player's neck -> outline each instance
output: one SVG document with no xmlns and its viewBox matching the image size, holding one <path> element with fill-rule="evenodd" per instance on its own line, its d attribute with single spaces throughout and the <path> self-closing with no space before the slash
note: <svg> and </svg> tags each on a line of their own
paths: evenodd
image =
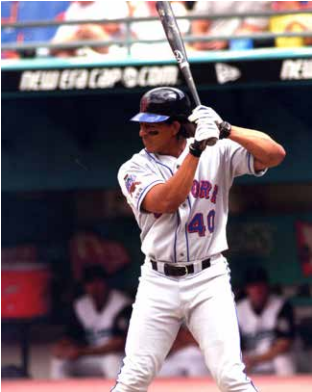
<svg viewBox="0 0 312 392">
<path fill-rule="evenodd" d="M 108 301 L 109 295 L 109 293 L 106 293 L 105 295 L 98 297 L 93 297 L 93 300 L 94 306 L 97 312 L 101 312 L 106 306 Z"/>
<path fill-rule="evenodd" d="M 253 310 L 258 316 L 262 314 L 266 307 L 269 301 L 269 295 L 263 302 L 259 304 L 255 304 L 251 302 L 251 305 Z"/>
</svg>

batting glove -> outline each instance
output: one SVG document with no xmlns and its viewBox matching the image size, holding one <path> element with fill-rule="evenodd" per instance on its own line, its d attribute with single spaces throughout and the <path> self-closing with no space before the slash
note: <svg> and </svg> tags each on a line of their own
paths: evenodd
<svg viewBox="0 0 312 392">
<path fill-rule="evenodd" d="M 211 108 L 203 105 L 199 105 L 193 110 L 191 115 L 188 117 L 189 121 L 194 122 L 197 124 L 199 120 L 204 119 L 208 120 L 208 119 L 214 122 L 218 125 L 219 124 L 223 121 L 221 117 Z"/>
<path fill-rule="evenodd" d="M 192 113 L 188 119 L 191 121 L 196 123 L 197 125 L 194 137 L 195 141 L 190 147 L 190 153 L 198 158 L 207 145 L 214 145 L 218 141 L 220 132 L 217 125 L 218 122 L 222 122 L 222 120 L 213 109 L 200 105 L 194 109 Z"/>
</svg>

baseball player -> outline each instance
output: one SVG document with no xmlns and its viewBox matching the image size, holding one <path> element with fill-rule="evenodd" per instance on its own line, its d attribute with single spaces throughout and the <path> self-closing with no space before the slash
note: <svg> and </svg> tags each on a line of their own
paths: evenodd
<svg viewBox="0 0 312 392">
<path fill-rule="evenodd" d="M 289 376 L 295 374 L 295 364 L 292 352 L 292 346 L 294 342 L 295 334 L 295 325 L 293 308 L 290 303 L 284 298 L 271 292 L 268 277 L 266 270 L 261 267 L 254 266 L 245 272 L 245 287 L 246 297 L 237 303 L 237 313 L 239 322 L 243 353 L 244 361 L 247 371 L 256 374 L 274 374 L 280 376 Z"/>
<path fill-rule="evenodd" d="M 176 88 L 163 87 L 149 90 L 141 99 L 139 112 L 132 120 L 140 123 L 139 134 L 145 147 L 119 168 L 118 179 L 123 193 L 132 209 L 141 231 L 142 250 L 146 257 L 141 270 L 141 276 L 128 331 L 125 358 L 113 392 L 145 392 L 159 370 L 173 343 L 182 323 L 186 324 L 198 343 L 204 355 L 206 364 L 221 391 L 255 391 L 254 386 L 246 376 L 241 358 L 239 332 L 228 264 L 222 253 L 227 249 L 226 231 L 229 191 L 235 176 L 246 174 L 262 176 L 268 168 L 280 164 L 285 155 L 284 148 L 262 132 L 233 126 L 223 121 L 213 109 L 202 105 L 195 108 L 192 113 L 190 102 L 185 93 Z M 214 146 L 207 146 L 211 137 L 220 139 Z"/>
<path fill-rule="evenodd" d="M 100 265 L 90 265 L 84 268 L 82 284 L 85 294 L 74 301 L 72 311 L 68 320 L 64 336 L 53 345 L 53 356 L 51 362 L 51 378 L 56 379 L 61 379 L 69 377 L 100 376 L 114 378 L 118 373 L 124 353 L 125 338 L 131 311 L 130 305 L 132 301 L 122 293 L 109 287 L 107 283 L 107 274 Z"/>
</svg>

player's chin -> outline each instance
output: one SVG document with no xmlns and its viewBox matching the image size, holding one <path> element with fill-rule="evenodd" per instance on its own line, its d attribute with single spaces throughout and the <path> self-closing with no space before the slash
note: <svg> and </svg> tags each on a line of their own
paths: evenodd
<svg viewBox="0 0 312 392">
<path fill-rule="evenodd" d="M 150 153 L 154 153 L 155 151 L 155 150 L 151 144 L 143 140 L 143 143 L 146 150 Z"/>
</svg>

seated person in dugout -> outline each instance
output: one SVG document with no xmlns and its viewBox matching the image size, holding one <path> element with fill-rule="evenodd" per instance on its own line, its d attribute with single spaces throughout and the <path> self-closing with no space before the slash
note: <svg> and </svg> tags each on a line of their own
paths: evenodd
<svg viewBox="0 0 312 392">
<path fill-rule="evenodd" d="M 198 344 L 186 326 L 182 324 L 175 341 L 157 377 L 204 377 L 210 374 L 205 363 L 204 357 L 199 348 Z"/>
<path fill-rule="evenodd" d="M 75 300 L 72 307 L 72 313 L 69 317 L 64 336 L 52 347 L 51 376 L 54 380 L 70 377 L 81 377 L 88 376 L 112 378 L 116 377 L 122 364 L 126 334 L 131 313 L 131 306 L 132 300 L 120 292 L 110 288 L 107 283 L 107 275 L 101 266 L 95 265 L 85 267 L 83 274 L 82 283 L 84 291 L 84 295 Z"/>
<path fill-rule="evenodd" d="M 276 295 L 271 292 L 268 281 L 268 276 L 265 270 L 260 267 L 254 267 L 246 271 L 244 288 L 247 296 L 237 303 L 237 311 L 242 343 L 243 359 L 246 366 L 246 371 L 250 373 L 282 375 L 287 376 L 295 373 L 295 368 L 291 350 L 295 334 L 295 327 L 293 310 L 290 304 L 285 298 Z"/>
</svg>

